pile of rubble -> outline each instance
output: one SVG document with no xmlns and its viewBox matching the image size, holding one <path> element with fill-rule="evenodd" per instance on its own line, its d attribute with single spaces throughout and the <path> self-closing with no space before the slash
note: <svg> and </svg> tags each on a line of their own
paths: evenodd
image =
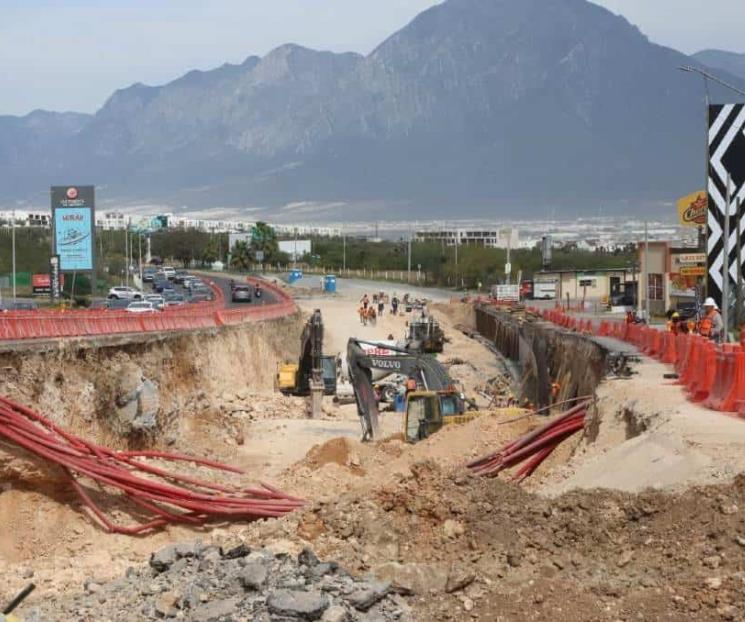
<svg viewBox="0 0 745 622">
<path fill-rule="evenodd" d="M 361 495 L 356 490 L 271 523 L 256 524 L 251 538 L 260 541 L 277 538 L 295 541 L 299 547 L 310 544 L 320 555 L 337 560 L 352 572 L 390 582 L 395 590 L 408 595 L 417 620 L 488 618 L 496 610 L 506 619 L 576 620 L 687 619 L 742 619 L 737 612 L 745 611 L 745 476 L 727 485 L 694 488 L 678 494 L 651 491 L 636 495 L 611 491 L 575 491 L 553 499 L 537 496 L 507 482 L 468 475 L 462 468 L 444 470 L 430 460 L 411 465 L 410 472 Z"/>
<path fill-rule="evenodd" d="M 71 599 L 51 599 L 41 607 L 26 613 L 26 621 L 83 620 L 187 619 L 202 622 L 229 620 L 278 621 L 319 620 L 323 622 L 406 621 L 413 619 L 406 603 L 386 582 L 355 579 L 334 562 L 321 562 L 310 549 L 305 549 L 295 558 L 283 553 L 275 554 L 265 549 L 253 550 L 242 544 L 227 551 L 215 546 L 203 546 L 197 541 L 169 546 L 153 554 L 148 567 L 130 568 L 123 578 L 109 583 L 99 584 L 94 579 L 86 580 L 83 593 Z"/>
</svg>

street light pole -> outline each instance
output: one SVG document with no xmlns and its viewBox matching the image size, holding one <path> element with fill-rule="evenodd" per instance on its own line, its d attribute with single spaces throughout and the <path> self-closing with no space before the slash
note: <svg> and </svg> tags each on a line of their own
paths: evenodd
<svg viewBox="0 0 745 622">
<path fill-rule="evenodd" d="M 11 226 L 12 234 L 12 293 L 14 308 L 16 303 L 16 256 L 15 233 L 16 217 L 14 208 L 12 212 L 12 228 Z"/>
<path fill-rule="evenodd" d="M 697 73 L 703 77 L 729 89 L 745 97 L 745 91 L 741 90 L 738 88 L 705 70 L 689 65 L 679 66 L 679 70 L 690 73 Z"/>
</svg>

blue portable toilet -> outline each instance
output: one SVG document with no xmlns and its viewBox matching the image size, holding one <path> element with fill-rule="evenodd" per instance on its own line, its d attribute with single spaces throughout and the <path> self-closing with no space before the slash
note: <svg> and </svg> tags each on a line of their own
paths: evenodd
<svg viewBox="0 0 745 622">
<path fill-rule="evenodd" d="M 291 285 L 292 284 L 303 278 L 303 274 L 302 270 L 296 269 L 292 269 L 289 274 L 288 281 Z"/>
<path fill-rule="evenodd" d="M 327 293 L 336 293 L 336 276 L 330 274 L 325 276 L 324 281 L 324 291 Z"/>
</svg>

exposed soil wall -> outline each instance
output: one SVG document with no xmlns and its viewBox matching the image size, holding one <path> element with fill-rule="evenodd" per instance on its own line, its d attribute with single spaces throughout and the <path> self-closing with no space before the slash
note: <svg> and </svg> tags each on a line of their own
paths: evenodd
<svg viewBox="0 0 745 622">
<path fill-rule="evenodd" d="M 477 330 L 485 338 L 492 342 L 503 355 L 519 365 L 522 371 L 521 395 L 540 407 L 547 406 L 550 401 L 551 382 L 558 382 L 560 389 L 556 402 L 586 395 L 593 395 L 603 377 L 607 353 L 602 346 L 582 336 L 557 330 L 553 325 L 526 319 L 523 314 L 500 311 L 492 307 L 480 306 L 475 309 Z"/>
<path fill-rule="evenodd" d="M 0 352 L 0 394 L 36 409 L 71 431 L 117 447 L 142 444 L 142 433 L 149 435 L 148 444 L 169 443 L 180 415 L 206 409 L 210 401 L 227 392 L 271 393 L 278 362 L 298 356 L 298 340 L 302 327 L 302 316 L 298 313 L 287 318 L 259 323 L 250 323 L 213 332 L 183 334 L 160 341 L 94 348 L 69 345 L 55 351 L 24 353 Z M 146 414 L 152 418 L 149 425 L 126 427 L 130 422 Z M 135 410 L 128 416 L 130 406 Z"/>
</svg>

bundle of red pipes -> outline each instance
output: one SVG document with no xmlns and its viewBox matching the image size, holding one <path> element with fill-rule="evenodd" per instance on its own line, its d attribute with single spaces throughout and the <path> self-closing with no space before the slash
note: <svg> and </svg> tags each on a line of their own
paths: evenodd
<svg viewBox="0 0 745 622">
<path fill-rule="evenodd" d="M 212 520 L 250 520 L 282 516 L 304 505 L 303 500 L 288 495 L 265 483 L 255 488 L 232 487 L 165 470 L 151 464 L 153 459 L 175 462 L 188 462 L 207 469 L 243 474 L 240 469 L 213 461 L 177 454 L 154 451 L 117 451 L 88 442 L 61 429 L 46 417 L 0 396 L 0 441 L 5 441 L 60 467 L 81 499 L 105 528 L 112 532 L 133 535 L 174 523 L 201 525 Z M 123 495 L 137 507 L 137 514 L 146 513 L 150 516 L 139 524 L 127 527 L 114 524 L 99 507 L 81 482 L 94 485 L 106 494 Z"/>
<path fill-rule="evenodd" d="M 471 471 L 482 476 L 493 477 L 502 471 L 513 467 L 521 463 L 526 462 L 513 476 L 514 481 L 521 482 L 532 474 L 538 467 L 554 450 L 559 444 L 583 428 L 589 401 L 583 401 L 540 427 L 501 448 L 500 450 L 472 462 L 467 465 Z"/>
</svg>

